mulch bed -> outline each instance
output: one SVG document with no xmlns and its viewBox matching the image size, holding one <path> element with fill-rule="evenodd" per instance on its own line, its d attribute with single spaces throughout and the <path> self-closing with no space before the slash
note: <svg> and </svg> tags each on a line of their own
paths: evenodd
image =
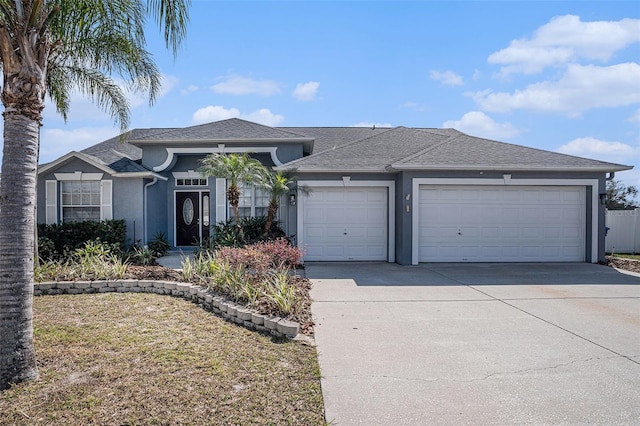
<svg viewBox="0 0 640 426">
<path fill-rule="evenodd" d="M 640 273 L 640 260 L 637 260 L 617 257 L 607 256 L 606 258 L 609 266 L 633 272 Z"/>
</svg>

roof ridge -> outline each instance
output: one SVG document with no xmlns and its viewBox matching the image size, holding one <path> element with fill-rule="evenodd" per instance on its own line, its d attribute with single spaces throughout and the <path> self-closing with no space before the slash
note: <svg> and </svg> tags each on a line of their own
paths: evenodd
<svg viewBox="0 0 640 426">
<path fill-rule="evenodd" d="M 360 139 L 353 140 L 339 146 L 335 146 L 331 148 L 326 149 L 317 153 L 313 153 L 312 156 L 319 155 L 330 151 L 334 151 L 338 149 L 342 149 L 371 138 L 376 137 L 380 135 L 388 132 L 403 127 L 401 126 L 398 126 L 390 128 L 383 128 L 387 129 L 373 135 L 370 135 Z M 295 161 L 301 160 L 309 157 L 303 157 Z"/>
<path fill-rule="evenodd" d="M 456 139 L 458 136 L 452 138 L 451 136 L 443 135 L 435 133 L 430 133 L 436 137 L 440 137 L 444 138 L 442 141 L 430 146 L 429 146 L 418 152 L 410 155 L 393 163 L 403 163 L 428 152 L 446 143 Z M 415 130 L 420 130 L 419 128 Z"/>
</svg>

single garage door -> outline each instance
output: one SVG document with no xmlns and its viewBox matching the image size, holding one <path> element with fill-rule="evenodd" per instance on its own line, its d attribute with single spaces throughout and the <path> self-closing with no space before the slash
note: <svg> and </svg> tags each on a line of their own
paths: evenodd
<svg viewBox="0 0 640 426">
<path fill-rule="evenodd" d="M 387 260 L 388 240 L 388 200 L 386 187 L 363 187 L 333 188 L 315 187 L 308 196 L 299 197 L 303 204 L 303 230 L 302 243 L 306 251 L 305 259 L 312 261 L 380 260 Z"/>
<path fill-rule="evenodd" d="M 432 185 L 421 185 L 419 196 L 419 262 L 482 262 L 585 261 L 586 195 L 584 187 L 474 186 Z"/>
</svg>

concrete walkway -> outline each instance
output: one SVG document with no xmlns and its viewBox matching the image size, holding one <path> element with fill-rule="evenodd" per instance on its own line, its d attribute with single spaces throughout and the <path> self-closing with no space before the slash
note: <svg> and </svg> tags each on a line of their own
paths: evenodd
<svg viewBox="0 0 640 426">
<path fill-rule="evenodd" d="M 348 425 L 503 424 L 639 424 L 640 414 L 640 277 L 623 274 L 604 266 L 588 264 L 440 264 L 409 266 L 381 263 L 309 263 L 305 272 L 313 282 L 313 310 L 327 421 L 339 426 Z"/>
<path fill-rule="evenodd" d="M 189 258 L 193 261 L 194 251 L 170 251 L 164 256 L 160 258 L 156 259 L 156 261 L 159 265 L 164 267 L 178 270 L 182 270 L 182 263 L 185 258 Z"/>
</svg>

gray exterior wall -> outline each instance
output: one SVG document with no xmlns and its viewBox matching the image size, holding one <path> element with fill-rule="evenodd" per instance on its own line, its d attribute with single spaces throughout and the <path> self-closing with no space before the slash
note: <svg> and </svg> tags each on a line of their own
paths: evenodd
<svg viewBox="0 0 640 426">
<path fill-rule="evenodd" d="M 169 239 L 168 228 L 168 221 L 166 201 L 167 197 L 167 181 L 157 180 L 154 184 L 152 180 L 145 180 L 147 205 L 146 226 L 146 240 L 143 244 L 148 244 L 154 237 L 157 233 L 162 233 Z"/>
<path fill-rule="evenodd" d="M 244 142 L 242 143 L 232 143 L 233 148 L 258 147 L 277 147 L 276 155 L 282 163 L 286 163 L 302 157 L 303 155 L 303 143 L 276 143 L 269 145 L 262 143 L 254 143 Z M 142 164 L 151 169 L 164 163 L 168 155 L 166 149 L 169 146 L 159 145 L 143 145 Z M 192 144 L 180 144 L 179 148 L 199 148 L 203 149 L 210 148 L 217 148 L 218 143 L 208 143 Z M 269 154 L 257 153 L 252 155 L 261 160 L 265 159 L 262 164 L 273 166 L 274 165 Z M 172 169 L 176 167 L 176 157 L 181 156 L 186 154 L 176 154 L 171 165 L 166 170 Z M 202 158 L 207 154 L 197 154 L 198 158 Z M 228 143 L 224 145 L 228 147 L 232 144 Z"/>
<path fill-rule="evenodd" d="M 132 244 L 144 243 L 144 221 L 143 198 L 143 179 L 139 178 L 115 178 L 113 182 L 113 219 L 124 219 L 126 224 L 126 241 L 127 245 Z"/>
</svg>

